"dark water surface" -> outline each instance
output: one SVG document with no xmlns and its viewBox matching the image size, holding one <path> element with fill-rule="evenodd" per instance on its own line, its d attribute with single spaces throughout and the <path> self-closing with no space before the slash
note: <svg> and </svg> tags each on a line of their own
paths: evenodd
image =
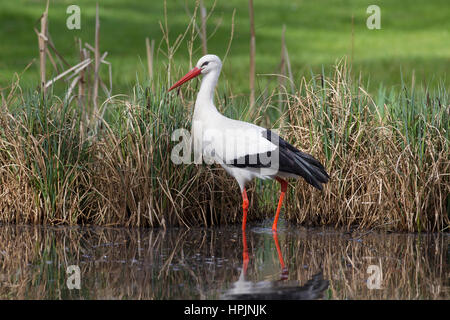
<svg viewBox="0 0 450 320">
<path fill-rule="evenodd" d="M 0 225 L 0 299 L 252 299 L 450 299 L 450 234 L 388 234 L 372 232 L 345 233 L 330 229 L 306 229 L 299 227 L 284 227 L 274 236 L 268 224 L 249 225 L 246 234 L 242 234 L 239 226 L 203 229 L 171 229 L 167 230 L 85 227 L 56 227 Z"/>
</svg>

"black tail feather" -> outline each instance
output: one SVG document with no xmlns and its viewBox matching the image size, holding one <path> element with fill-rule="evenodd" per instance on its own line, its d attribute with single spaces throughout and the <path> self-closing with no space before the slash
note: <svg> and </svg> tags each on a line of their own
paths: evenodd
<svg viewBox="0 0 450 320">
<path fill-rule="evenodd" d="M 297 165 L 297 170 L 296 174 L 302 176 L 307 182 L 315 187 L 320 190 L 322 190 L 322 183 L 327 183 L 330 177 L 321 163 L 310 155 L 297 150 L 297 152 L 290 152 L 293 157 L 295 162 Z"/>
<path fill-rule="evenodd" d="M 280 170 L 288 173 L 292 173 L 302 177 L 310 184 L 322 191 L 322 184 L 328 182 L 330 177 L 321 163 L 311 155 L 303 152 L 293 146 L 280 137 L 275 135 L 272 131 L 266 135 L 273 138 L 277 137 L 280 153 Z"/>
<path fill-rule="evenodd" d="M 322 184 L 328 182 L 330 177 L 321 163 L 311 155 L 303 152 L 299 150 L 270 130 L 263 131 L 263 137 L 267 139 L 278 146 L 278 148 L 272 152 L 277 152 L 279 156 L 278 161 L 278 171 L 303 177 L 306 181 L 317 189 L 322 190 Z M 234 166 L 242 168 L 263 168 L 270 167 L 274 163 L 263 163 L 260 156 L 264 155 L 263 159 L 270 159 L 271 152 L 261 154 L 247 155 L 229 162 Z"/>
</svg>

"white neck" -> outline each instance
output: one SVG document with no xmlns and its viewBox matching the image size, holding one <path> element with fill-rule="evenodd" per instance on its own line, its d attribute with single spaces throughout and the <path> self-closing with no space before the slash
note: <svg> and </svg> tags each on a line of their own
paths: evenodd
<svg viewBox="0 0 450 320">
<path fill-rule="evenodd" d="M 198 93 L 195 105 L 195 109 L 194 114 L 200 111 L 205 111 L 218 112 L 214 104 L 214 93 L 220 73 L 220 69 L 218 70 L 212 70 L 208 73 L 204 75 L 201 84 L 200 89 Z"/>
</svg>

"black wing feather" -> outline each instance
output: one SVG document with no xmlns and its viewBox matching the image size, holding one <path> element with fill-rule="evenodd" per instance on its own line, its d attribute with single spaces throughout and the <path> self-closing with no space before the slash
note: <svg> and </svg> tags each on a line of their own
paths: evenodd
<svg viewBox="0 0 450 320">
<path fill-rule="evenodd" d="M 330 178 L 322 164 L 312 156 L 299 150 L 270 130 L 266 130 L 262 134 L 264 138 L 279 146 L 272 152 L 278 152 L 279 155 L 278 160 L 278 170 L 281 172 L 289 173 L 301 176 L 310 184 L 322 191 L 322 183 L 327 183 Z M 244 168 L 266 168 L 271 167 L 272 163 L 270 161 L 272 155 L 270 151 L 266 153 L 247 155 L 233 160 L 229 163 L 235 167 Z"/>
</svg>

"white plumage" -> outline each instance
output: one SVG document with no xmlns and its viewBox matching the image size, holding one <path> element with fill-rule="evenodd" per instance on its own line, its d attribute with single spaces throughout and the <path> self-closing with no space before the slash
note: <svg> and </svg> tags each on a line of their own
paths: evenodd
<svg viewBox="0 0 450 320">
<path fill-rule="evenodd" d="M 205 55 L 198 61 L 197 66 L 171 87 L 169 91 L 177 87 L 196 76 L 203 75 L 201 85 L 196 100 L 192 124 L 192 132 L 194 155 L 196 163 L 201 159 L 209 164 L 218 163 L 231 175 L 238 181 L 243 197 L 243 206 L 244 210 L 243 231 L 245 226 L 248 203 L 245 187 L 248 182 L 255 178 L 278 180 L 282 186 L 282 190 L 273 227 L 275 231 L 281 205 L 287 186 L 286 178 L 297 178 L 301 176 L 309 183 L 317 188 L 322 189 L 321 183 L 326 183 L 329 177 L 321 164 L 311 156 L 298 150 L 271 131 L 253 124 L 228 118 L 218 112 L 214 104 L 214 92 L 222 66 L 221 60 L 216 55 Z"/>
</svg>

